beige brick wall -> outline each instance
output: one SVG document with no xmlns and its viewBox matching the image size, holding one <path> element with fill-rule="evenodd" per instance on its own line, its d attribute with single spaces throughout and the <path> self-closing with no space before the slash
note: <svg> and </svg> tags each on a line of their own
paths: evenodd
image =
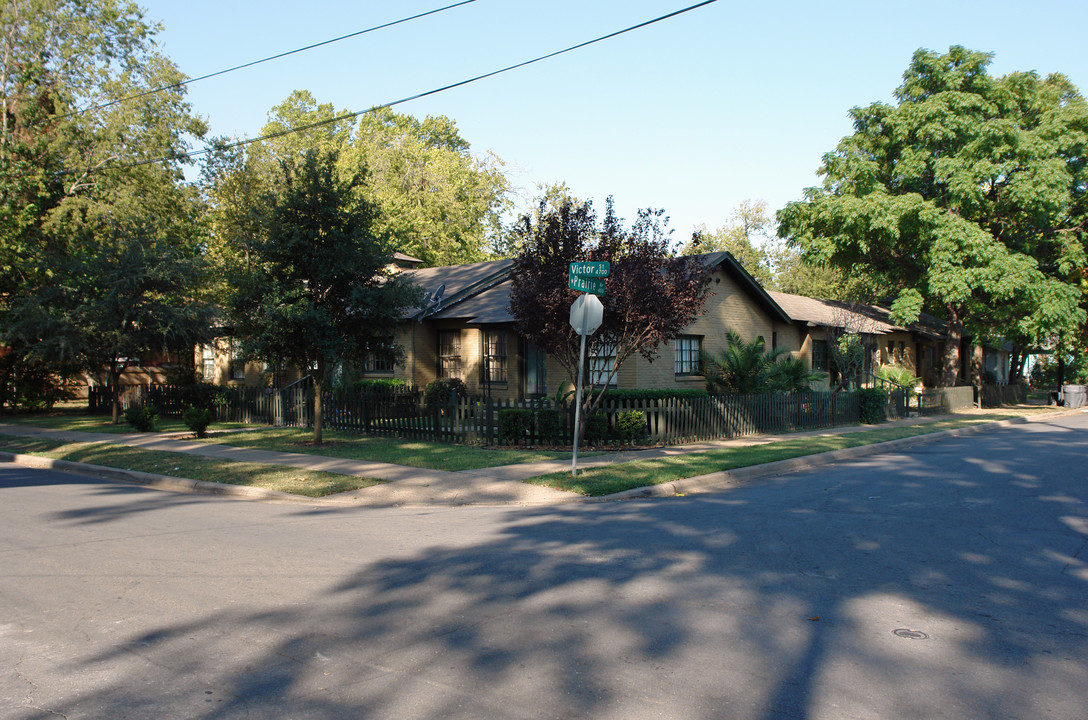
<svg viewBox="0 0 1088 720">
<path fill-rule="evenodd" d="M 712 276 L 711 294 L 706 303 L 703 312 L 682 334 L 702 337 L 703 352 L 717 354 L 727 348 L 726 332 L 731 329 L 747 341 L 762 335 L 769 350 L 776 332 L 778 346 L 788 348 L 792 353 L 800 350 L 798 334 L 794 326 L 776 322 L 734 281 L 719 269 Z M 628 360 L 621 370 L 621 388 L 655 389 L 664 388 L 703 388 L 706 380 L 701 376 L 675 376 L 675 344 L 670 341 L 659 346 L 659 357 L 652 362 L 648 362 L 639 355 Z"/>
</svg>

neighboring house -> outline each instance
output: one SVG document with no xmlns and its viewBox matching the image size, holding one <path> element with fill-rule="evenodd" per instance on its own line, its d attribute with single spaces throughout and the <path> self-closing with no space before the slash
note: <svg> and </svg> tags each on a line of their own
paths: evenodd
<svg viewBox="0 0 1088 720">
<path fill-rule="evenodd" d="M 795 322 L 800 338 L 800 355 L 805 358 L 813 370 L 828 372 L 831 354 L 829 344 L 844 333 L 856 333 L 863 337 L 867 350 L 864 371 L 871 372 L 878 365 L 899 364 L 908 368 L 928 386 L 936 386 L 940 373 L 940 361 L 944 348 L 944 332 L 938 320 L 927 315 L 920 317 L 918 322 L 902 327 L 891 321 L 889 309 L 876 305 L 825 300 L 771 291 L 770 295 Z"/>
</svg>

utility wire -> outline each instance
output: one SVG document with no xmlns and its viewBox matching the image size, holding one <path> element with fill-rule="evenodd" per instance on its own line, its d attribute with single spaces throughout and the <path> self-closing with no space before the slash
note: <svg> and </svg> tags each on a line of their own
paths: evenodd
<svg viewBox="0 0 1088 720">
<path fill-rule="evenodd" d="M 113 167 L 113 169 L 124 169 L 146 165 L 164 161 L 195 157 L 217 151 L 225 150 L 247 145 L 264 140 L 272 139 L 358 117 L 362 115 L 433 95 L 466 85 L 539 62 L 652 25 L 713 3 L 718 0 L 704 0 L 704 1 L 641 23 L 541 56 L 445 86 L 372 107 L 366 110 L 350 112 L 319 121 L 248 139 L 207 147 L 201 150 L 169 157 L 162 157 Z"/>
<path fill-rule="evenodd" d="M 141 98 L 156 93 L 181 87 L 203 80 L 222 75 L 270 61 L 361 35 L 421 18 L 474 2 L 477 0 L 463 0 L 450 5 L 372 27 L 335 38 L 285 52 L 226 69 L 176 83 L 153 88 L 140 93 L 81 109 L 57 116 L 50 119 L 62 119 L 92 111 L 107 108 L 128 101 Z"/>
</svg>

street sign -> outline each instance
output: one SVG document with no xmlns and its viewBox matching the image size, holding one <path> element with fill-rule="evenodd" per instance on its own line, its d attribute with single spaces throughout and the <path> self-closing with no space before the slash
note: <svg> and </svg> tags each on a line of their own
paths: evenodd
<svg viewBox="0 0 1088 720">
<path fill-rule="evenodd" d="M 572 304 L 570 314 L 570 324 L 578 335 L 591 335 L 599 328 L 603 320 L 603 305 L 596 295 L 580 295 Z"/>
<path fill-rule="evenodd" d="M 606 284 L 604 280 L 593 277 L 588 277 L 577 275 L 571 275 L 568 282 L 569 288 L 575 290 L 596 295 L 603 295 L 606 291 Z"/>
<path fill-rule="evenodd" d="M 601 278 L 610 276 L 610 262 L 606 261 L 593 261 L 591 262 L 574 262 L 569 264 L 569 273 L 571 277 L 578 276 L 584 277 Z"/>
</svg>

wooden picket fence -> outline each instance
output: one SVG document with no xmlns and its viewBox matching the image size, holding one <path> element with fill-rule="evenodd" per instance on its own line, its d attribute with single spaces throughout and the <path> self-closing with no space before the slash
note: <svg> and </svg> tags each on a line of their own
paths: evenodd
<svg viewBox="0 0 1088 720">
<path fill-rule="evenodd" d="M 326 393 L 323 398 L 323 424 L 326 429 L 371 435 L 452 443 L 494 445 L 506 442 L 521 445 L 570 445 L 573 440 L 573 406 L 544 399 L 511 400 L 472 396 L 452 396 L 448 402 L 430 408 L 424 405 L 422 392 L 413 389 L 379 393 Z M 635 440 L 649 444 L 672 444 L 765 434 L 813 430 L 858 423 L 859 397 L 853 392 L 812 392 L 710 397 L 603 400 L 599 413 L 604 419 L 591 424 L 589 443 L 616 442 L 617 415 L 632 411 L 641 412 L 645 419 L 644 430 Z M 214 410 L 218 422 L 239 422 L 286 427 L 312 427 L 312 387 L 298 386 L 281 390 L 265 388 L 218 388 L 203 401 Z M 178 416 L 192 401 L 192 389 L 161 386 L 128 389 L 121 399 L 124 407 L 151 402 L 164 416 Z M 504 411 L 520 411 L 532 417 L 516 438 L 502 433 Z M 898 417 L 903 399 L 891 397 L 888 406 L 888 417 Z M 108 412 L 108 402 L 92 398 L 91 408 Z M 947 398 L 932 403 L 937 407 L 949 407 Z"/>
</svg>

